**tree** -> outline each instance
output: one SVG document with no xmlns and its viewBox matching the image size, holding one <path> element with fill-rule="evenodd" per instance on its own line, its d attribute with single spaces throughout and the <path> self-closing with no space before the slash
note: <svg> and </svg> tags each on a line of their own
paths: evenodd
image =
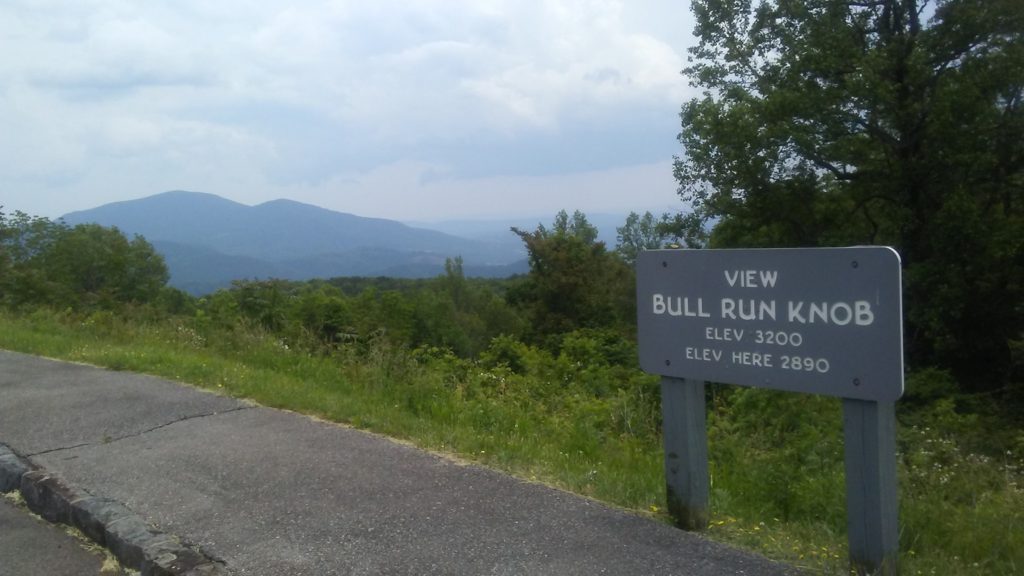
<svg viewBox="0 0 1024 576">
<path fill-rule="evenodd" d="M 622 328 L 633 324 L 632 300 L 636 297 L 630 268 L 613 253 L 608 252 L 603 242 L 597 241 L 597 229 L 588 222 L 584 214 L 576 211 L 571 218 L 564 210 L 558 213 L 551 230 L 540 224 L 533 233 L 511 228 L 525 243 L 529 255 L 530 271 L 524 282 L 509 295 L 509 299 L 526 313 L 534 340 L 542 340 L 581 328 Z"/>
<path fill-rule="evenodd" d="M 11 260 L 8 247 L 12 232 L 7 223 L 7 219 L 6 215 L 3 211 L 3 206 L 0 204 L 0 284 L 4 281 L 10 272 Z"/>
<path fill-rule="evenodd" d="M 653 215 L 648 210 L 642 217 L 635 212 L 631 212 L 623 226 L 617 228 L 617 240 L 616 253 L 628 264 L 632 265 L 635 261 L 638 254 L 644 250 L 662 248 L 666 241 L 668 235 L 660 222 L 656 221 Z M 667 221 L 667 216 L 662 218 L 662 222 Z"/>
<path fill-rule="evenodd" d="M 71 228 L 64 227 L 49 251 L 42 260 L 46 275 L 57 287 L 56 300 L 53 304 L 84 308 L 112 308 L 124 303 L 144 303 L 154 301 L 170 277 L 163 259 L 143 237 L 137 235 L 130 241 L 116 228 L 109 228 L 94 224 L 82 224 Z"/>
<path fill-rule="evenodd" d="M 163 259 L 144 238 L 137 236 L 130 242 L 117 228 L 107 228 L 94 224 L 84 224 L 72 228 L 60 222 L 16 212 L 11 220 L 0 214 L 0 301 L 8 306 L 47 305 L 78 309 L 111 308 L 124 303 L 144 303 L 156 300 L 170 276 Z"/>
<path fill-rule="evenodd" d="M 44 261 L 61 235 L 66 231 L 66 226 L 51 221 L 45 218 L 35 217 L 18 211 L 10 218 L 0 215 L 0 298 L 0 302 L 7 306 L 16 308 L 22 306 L 48 302 L 53 300 L 56 286 L 49 278 Z"/>
<path fill-rule="evenodd" d="M 995 389 L 1008 379 L 1012 365 L 1009 345 L 1024 329 L 1024 123 L 1024 9 L 1019 0 L 694 0 L 698 44 L 691 49 L 690 66 L 684 71 L 703 94 L 683 104 L 680 140 L 686 152 L 674 162 L 681 197 L 694 207 L 696 219 L 718 221 L 709 239 L 712 246 L 814 246 L 888 243 L 900 251 L 905 271 L 908 353 L 912 364 L 948 366 L 972 389 Z"/>
<path fill-rule="evenodd" d="M 419 291 L 413 299 L 416 309 L 417 333 L 415 343 L 448 348 L 461 357 L 474 357 L 488 347 L 492 339 L 502 334 L 515 335 L 522 331 L 521 319 L 498 293 L 478 279 L 465 278 L 461 256 L 445 261 L 445 273 L 427 285 L 427 289 Z"/>
<path fill-rule="evenodd" d="M 266 281 L 248 280 L 237 280 L 232 282 L 231 292 L 237 303 L 237 309 L 240 313 L 266 330 L 272 332 L 282 332 L 289 321 L 288 306 L 291 296 L 290 292 L 292 287 L 289 282 L 277 279 L 264 280 Z"/>
</svg>

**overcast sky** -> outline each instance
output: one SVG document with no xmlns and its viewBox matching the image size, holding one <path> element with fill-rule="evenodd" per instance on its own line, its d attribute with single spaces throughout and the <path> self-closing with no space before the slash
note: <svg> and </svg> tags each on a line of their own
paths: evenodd
<svg viewBox="0 0 1024 576">
<path fill-rule="evenodd" d="M 17 210 L 48 216 L 176 189 L 211 192 L 249 205 L 285 197 L 359 215 L 419 221 L 552 214 L 561 208 L 600 212 L 680 210 L 671 173 L 680 104 L 692 93 L 681 73 L 691 39 L 692 19 L 683 0 L 263 0 L 256 2 L 233 0 L 3 0 L 0 4 L 0 203 L 8 213 Z"/>
</svg>

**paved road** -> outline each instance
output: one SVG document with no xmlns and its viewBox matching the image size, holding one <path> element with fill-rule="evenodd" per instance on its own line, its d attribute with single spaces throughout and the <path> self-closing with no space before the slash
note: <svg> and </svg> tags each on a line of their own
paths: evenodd
<svg viewBox="0 0 1024 576">
<path fill-rule="evenodd" d="M 298 415 L 248 404 L 156 378 L 109 371 L 0 351 L 0 441 L 30 464 L 39 466 L 78 492 L 121 504 L 156 531 L 179 537 L 182 544 L 222 563 L 230 573 L 268 575 L 459 574 L 587 574 L 770 575 L 794 573 L 779 564 L 592 501 L 474 466 L 466 466 L 380 437 Z"/>
<path fill-rule="evenodd" d="M 76 539 L 58 527 L 30 514 L 26 509 L 0 497 L 0 576 L 112 576 L 122 573 L 118 570 L 103 570 L 104 554 L 88 550 Z"/>
</svg>

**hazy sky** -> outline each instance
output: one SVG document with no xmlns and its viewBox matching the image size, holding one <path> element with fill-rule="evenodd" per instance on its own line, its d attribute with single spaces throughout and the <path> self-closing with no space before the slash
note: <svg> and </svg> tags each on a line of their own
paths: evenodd
<svg viewBox="0 0 1024 576">
<path fill-rule="evenodd" d="M 3 0 L 0 4 L 0 206 L 46 216 L 176 189 L 211 192 L 249 205 L 284 197 L 361 215 L 423 221 L 455 218 L 550 214 L 561 208 L 603 212 L 680 209 L 671 172 L 680 104 L 692 93 L 681 73 L 691 39 L 692 19 L 683 0 L 263 0 L 256 2 L 233 0 Z"/>
</svg>

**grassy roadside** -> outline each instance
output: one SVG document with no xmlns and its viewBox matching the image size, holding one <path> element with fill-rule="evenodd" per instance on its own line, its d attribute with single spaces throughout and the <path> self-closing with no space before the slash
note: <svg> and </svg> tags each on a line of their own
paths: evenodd
<svg viewBox="0 0 1024 576">
<path fill-rule="evenodd" d="M 665 520 L 663 482 L 655 381 L 642 375 L 558 364 L 548 359 L 536 359 L 536 368 L 517 374 L 503 367 L 462 360 L 440 350 L 405 351 L 381 344 L 319 356 L 292 349 L 255 328 L 205 333 L 183 319 L 128 321 L 104 312 L 83 317 L 42 311 L 26 316 L 0 312 L 0 348 L 162 376 L 255 401 L 357 426 L 588 496 Z M 839 404 L 829 399 L 739 391 L 712 397 L 709 416 L 712 469 L 712 524 L 708 535 L 823 574 L 846 573 L 841 432 Z M 1012 574 L 1024 569 L 1024 512 L 1019 451 L 995 458 L 971 451 L 955 432 L 968 425 L 950 407 L 940 405 L 901 429 L 902 565 L 905 574 Z"/>
</svg>

